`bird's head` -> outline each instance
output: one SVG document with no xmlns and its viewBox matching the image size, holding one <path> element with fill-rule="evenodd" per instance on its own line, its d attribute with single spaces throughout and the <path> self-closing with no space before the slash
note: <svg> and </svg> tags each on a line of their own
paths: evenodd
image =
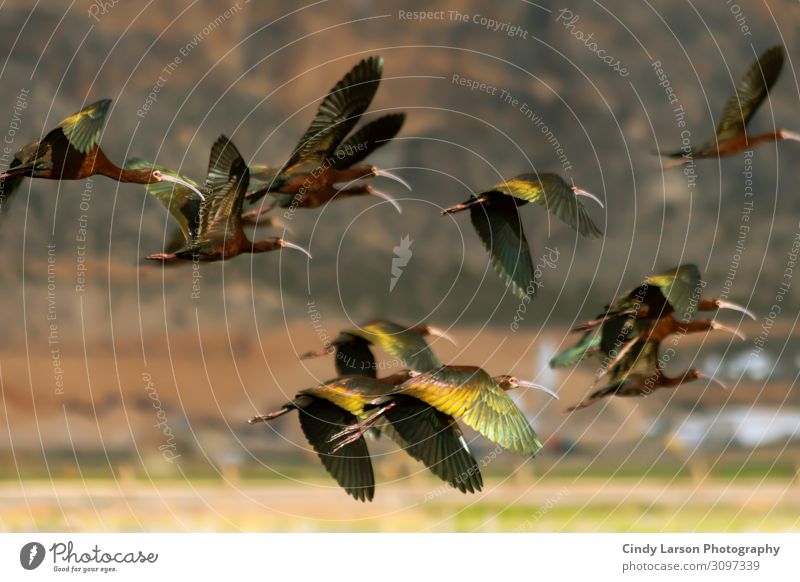
<svg viewBox="0 0 800 582">
<path fill-rule="evenodd" d="M 507 391 L 519 388 L 528 389 L 534 389 L 544 392 L 553 398 L 558 400 L 558 397 L 556 393 L 547 387 L 530 381 L 522 380 L 514 376 L 508 375 L 502 375 L 494 377 L 495 381 L 502 390 Z"/>
<path fill-rule="evenodd" d="M 167 174 L 157 169 L 148 169 L 150 179 L 149 182 L 170 182 L 178 184 L 191 190 L 198 195 L 201 199 L 205 199 L 203 193 L 195 186 L 181 178 Z"/>
</svg>

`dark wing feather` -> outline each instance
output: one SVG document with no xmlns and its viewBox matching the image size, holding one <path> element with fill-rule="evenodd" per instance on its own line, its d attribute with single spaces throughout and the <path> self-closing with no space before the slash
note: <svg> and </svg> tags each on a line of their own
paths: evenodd
<svg viewBox="0 0 800 582">
<path fill-rule="evenodd" d="M 464 493 L 480 491 L 483 485 L 482 477 L 478 466 L 469 449 L 464 437 L 453 418 L 414 398 L 398 395 L 395 399 L 396 405 L 385 412 L 385 417 L 402 439 L 402 445 L 408 454 L 425 465 L 436 476 Z"/>
<path fill-rule="evenodd" d="M 528 294 L 533 298 L 537 286 L 534 266 L 529 246 L 521 223 L 516 205 L 511 198 L 494 197 L 488 204 L 477 204 L 470 207 L 471 221 L 477 233 L 490 255 L 493 266 L 496 271 L 511 288 L 513 294 L 519 298 L 523 298 Z"/>
<path fill-rule="evenodd" d="M 334 342 L 335 348 L 335 365 L 338 376 L 357 375 L 362 375 L 374 378 L 377 376 L 377 368 L 375 359 L 369 347 L 369 343 L 362 338 L 354 336 L 348 333 L 344 333 Z"/>
<path fill-rule="evenodd" d="M 784 61 L 785 52 L 783 46 L 778 45 L 766 50 L 752 65 L 740 82 L 732 96 L 728 100 L 721 116 L 716 135 L 718 141 L 724 141 L 736 137 L 741 134 L 755 113 L 767 97 L 770 90 L 779 77 Z"/>
<path fill-rule="evenodd" d="M 377 90 L 382 75 L 383 61 L 381 57 L 370 57 L 361 61 L 337 83 L 323 101 L 315 117 L 284 168 L 288 169 L 303 162 L 321 163 L 331 155 L 357 123 L 360 117 L 370 104 Z"/>
<path fill-rule="evenodd" d="M 345 169 L 363 160 L 376 150 L 384 145 L 394 138 L 403 126 L 406 117 L 404 113 L 385 115 L 364 125 L 337 148 L 333 156 L 332 165 L 334 169 Z"/>
<path fill-rule="evenodd" d="M 210 156 L 208 172 L 205 185 L 205 199 L 200 206 L 200 242 L 213 244 L 220 243 L 234 236 L 237 231 L 241 231 L 241 216 L 243 203 L 249 181 L 249 170 L 244 160 L 232 142 L 222 134 L 213 145 Z"/>
<path fill-rule="evenodd" d="M 87 154 L 99 141 L 100 135 L 111 101 L 110 99 L 103 99 L 92 104 L 60 122 L 57 126 L 64 134 L 73 148 L 83 154 Z"/>
<path fill-rule="evenodd" d="M 299 409 L 300 425 L 308 441 L 317 453 L 326 470 L 349 495 L 360 501 L 372 501 L 374 494 L 374 475 L 367 445 L 363 437 L 354 442 L 343 447 L 335 452 L 331 452 L 336 444 L 329 442 L 331 438 L 345 427 L 358 422 L 357 417 L 329 402 L 318 398 L 313 398 L 311 403 Z"/>
<path fill-rule="evenodd" d="M 566 181 L 557 174 L 548 173 L 524 174 L 495 185 L 491 190 L 522 200 L 543 205 L 548 211 L 585 237 L 590 238 L 598 238 L 602 236 L 602 232 L 592 220 L 585 206 Z"/>
</svg>

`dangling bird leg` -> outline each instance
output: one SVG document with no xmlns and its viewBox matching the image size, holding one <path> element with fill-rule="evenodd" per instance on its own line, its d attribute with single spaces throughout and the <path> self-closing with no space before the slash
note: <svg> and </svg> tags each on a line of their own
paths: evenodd
<svg viewBox="0 0 800 582">
<path fill-rule="evenodd" d="M 374 413 L 365 419 L 355 424 L 349 426 L 332 436 L 328 442 L 333 442 L 339 439 L 343 439 L 330 451 L 334 453 L 343 447 L 356 441 L 372 428 L 379 418 L 388 410 L 396 406 L 396 402 L 394 400 L 385 406 L 380 408 Z"/>
<path fill-rule="evenodd" d="M 462 211 L 467 209 L 474 205 L 479 204 L 485 203 L 489 198 L 485 196 L 480 197 L 471 199 L 463 203 L 452 206 L 441 211 L 442 215 L 450 214 Z"/>
<path fill-rule="evenodd" d="M 253 417 L 248 420 L 248 424 L 254 424 L 262 422 L 267 422 L 279 417 L 289 412 L 293 408 L 289 407 L 285 407 L 280 410 L 262 415 L 258 415 Z"/>
</svg>

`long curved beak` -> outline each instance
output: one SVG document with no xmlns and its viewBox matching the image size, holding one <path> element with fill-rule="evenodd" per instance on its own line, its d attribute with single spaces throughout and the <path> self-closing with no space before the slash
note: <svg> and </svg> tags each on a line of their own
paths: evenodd
<svg viewBox="0 0 800 582">
<path fill-rule="evenodd" d="M 698 373 L 698 377 L 701 378 L 706 379 L 710 382 L 713 382 L 717 384 L 723 388 L 724 390 L 728 390 L 728 386 L 726 384 L 712 376 L 707 375 L 702 373 Z"/>
<path fill-rule="evenodd" d="M 573 186 L 572 190 L 576 196 L 581 196 L 586 197 L 594 201 L 602 208 L 604 208 L 604 204 L 598 197 L 591 193 Z"/>
<path fill-rule="evenodd" d="M 402 209 L 398 201 L 386 193 L 376 189 L 372 187 L 369 187 L 369 193 L 385 200 L 391 204 L 398 212 L 400 214 L 402 214 Z"/>
<path fill-rule="evenodd" d="M 326 347 L 319 350 L 313 351 L 309 351 L 302 354 L 299 357 L 300 360 L 312 359 L 313 358 L 320 357 L 331 354 L 335 351 L 335 347 L 332 344 Z"/>
<path fill-rule="evenodd" d="M 280 246 L 284 248 L 288 248 L 296 250 L 301 252 L 306 255 L 309 259 L 313 258 L 309 251 L 299 245 L 290 242 L 282 239 L 280 239 L 279 242 Z"/>
<path fill-rule="evenodd" d="M 710 324 L 711 329 L 724 331 L 729 333 L 737 337 L 743 341 L 746 340 L 746 336 L 742 332 L 737 329 L 734 329 L 718 322 L 713 319 Z"/>
<path fill-rule="evenodd" d="M 754 313 L 743 306 L 735 303 L 724 300 L 716 299 L 716 305 L 718 309 L 727 309 L 736 311 L 740 312 L 754 320 L 756 320 L 756 317 Z"/>
<path fill-rule="evenodd" d="M 785 140 L 800 141 L 800 134 L 791 131 L 785 130 L 780 130 L 780 137 Z"/>
<path fill-rule="evenodd" d="M 412 187 L 404 180 L 398 176 L 388 171 L 380 169 L 375 169 L 373 173 L 376 176 L 384 177 L 398 182 L 408 189 L 410 191 L 412 191 Z"/>
<path fill-rule="evenodd" d="M 522 388 L 529 389 L 533 389 L 538 390 L 547 394 L 553 398 L 557 400 L 559 399 L 558 395 L 554 391 L 547 387 L 533 382 L 522 380 L 517 380 L 517 386 Z"/>
<path fill-rule="evenodd" d="M 428 326 L 428 333 L 433 336 L 442 338 L 448 341 L 455 346 L 459 344 L 449 335 L 443 330 L 439 328 L 431 326 Z"/>
<path fill-rule="evenodd" d="M 175 177 L 162 173 L 160 180 L 165 181 L 172 182 L 183 186 L 190 189 L 198 195 L 202 199 L 200 200 L 205 200 L 205 195 L 193 185 L 180 178 Z"/>
</svg>

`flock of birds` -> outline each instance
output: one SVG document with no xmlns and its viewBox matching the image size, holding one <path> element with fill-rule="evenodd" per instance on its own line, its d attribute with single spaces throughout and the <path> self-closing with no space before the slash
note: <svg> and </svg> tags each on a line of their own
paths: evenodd
<svg viewBox="0 0 800 582">
<path fill-rule="evenodd" d="M 398 201 L 373 186 L 372 179 L 383 176 L 410 187 L 401 177 L 363 162 L 372 152 L 390 142 L 404 126 L 404 113 L 387 114 L 353 131 L 374 97 L 382 75 L 383 59 L 372 56 L 361 61 L 331 89 L 290 158 L 280 167 L 248 165 L 231 140 L 222 134 L 212 146 L 206 179 L 203 184 L 142 159 L 129 159 L 122 169 L 107 158 L 98 144 L 110 100 L 97 101 L 61 122 L 43 138 L 20 149 L 8 169 L 0 175 L 0 211 L 5 209 L 24 177 L 75 181 L 94 175 L 142 185 L 165 206 L 176 222 L 176 235 L 163 252 L 147 255 L 147 259 L 165 262 L 181 260 L 224 261 L 239 255 L 291 248 L 312 256 L 302 247 L 278 237 L 251 242 L 243 229 L 278 225 L 269 215 L 271 208 L 316 208 L 336 199 L 367 195 L 379 197 L 401 210 Z M 537 389 L 558 397 L 546 387 L 508 375 L 493 376 L 478 366 L 442 365 L 425 338 L 447 335 L 433 327 L 408 327 L 385 321 L 373 321 L 343 332 L 321 350 L 308 352 L 302 358 L 334 354 L 336 378 L 302 391 L 276 411 L 251 418 L 250 424 L 271 421 L 296 409 L 303 433 L 329 473 L 346 492 L 360 501 L 372 500 L 376 484 L 366 438 L 384 434 L 443 481 L 465 493 L 482 490 L 482 475 L 458 424 L 459 420 L 502 447 L 525 456 L 539 453 L 542 442 L 508 392 L 516 388 Z M 756 319 L 745 307 L 724 300 L 702 297 L 703 282 L 697 266 L 688 264 L 651 276 L 607 305 L 598 317 L 572 328 L 581 338 L 552 359 L 549 366 L 558 368 L 593 359 L 600 361 L 595 383 L 607 378 L 604 385 L 567 410 L 583 409 L 608 396 L 640 396 L 705 377 L 695 368 L 673 377 L 665 375 L 661 344 L 668 337 L 719 329 L 742 337 L 739 331 L 711 319 L 695 319 L 695 313 L 731 309 Z M 552 173 L 525 173 L 473 194 L 468 201 L 442 210 L 445 215 L 469 209 L 473 227 L 489 253 L 493 267 L 520 299 L 534 293 L 536 272 L 517 208 L 529 203 L 538 203 L 586 238 L 602 237 L 582 201 L 583 197 L 604 205 L 597 197 Z M 701 146 L 660 154 L 674 159 L 664 167 L 683 164 L 693 159 L 726 156 L 767 141 L 800 140 L 800 135 L 785 130 L 754 136 L 747 134 L 747 125 L 777 79 L 785 59 L 783 46 L 769 48 L 749 69 L 726 104 L 715 136 Z M 374 352 L 376 346 L 403 364 L 403 370 L 379 379 Z"/>
</svg>

